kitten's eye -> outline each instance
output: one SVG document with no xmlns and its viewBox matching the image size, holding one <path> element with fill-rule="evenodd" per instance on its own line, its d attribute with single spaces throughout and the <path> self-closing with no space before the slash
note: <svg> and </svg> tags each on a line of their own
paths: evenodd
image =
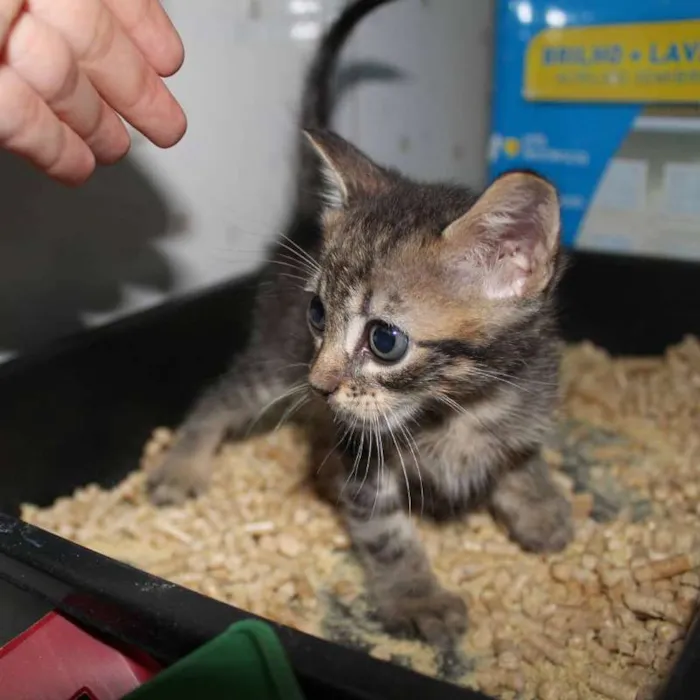
<svg viewBox="0 0 700 700">
<path fill-rule="evenodd" d="M 407 336 L 399 329 L 383 323 L 375 323 L 370 327 L 369 336 L 369 347 L 376 357 L 386 362 L 396 362 L 403 358 L 408 349 L 409 341 Z"/>
<path fill-rule="evenodd" d="M 325 310 L 323 304 L 317 295 L 311 299 L 308 309 L 308 319 L 313 328 L 321 332 L 325 329 Z"/>
</svg>

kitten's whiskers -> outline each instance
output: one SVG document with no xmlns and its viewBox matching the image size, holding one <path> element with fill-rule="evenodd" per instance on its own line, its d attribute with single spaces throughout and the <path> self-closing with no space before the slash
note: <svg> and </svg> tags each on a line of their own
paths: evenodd
<svg viewBox="0 0 700 700">
<path fill-rule="evenodd" d="M 287 408 L 285 412 L 280 419 L 273 431 L 276 432 L 293 417 L 293 415 L 301 409 L 310 399 L 309 394 L 304 394 L 291 406 Z"/>
<path fill-rule="evenodd" d="M 373 417 L 371 417 L 370 420 L 369 430 L 368 434 L 369 442 L 367 460 L 365 472 L 361 483 L 359 487 L 358 492 L 363 488 L 365 484 L 368 477 L 371 464 L 371 460 L 373 443 L 373 422 L 372 424 Z M 364 420 L 363 422 L 363 431 L 364 429 Z"/>
<path fill-rule="evenodd" d="M 374 516 L 380 489 L 382 483 L 384 478 L 385 460 L 384 446 L 381 434 L 381 429 L 378 417 L 373 416 L 372 421 L 372 427 L 376 434 L 378 450 L 379 463 L 378 476 L 376 482 L 375 496 L 372 509 L 369 518 L 370 521 Z"/>
<path fill-rule="evenodd" d="M 406 427 L 397 421 L 397 426 L 402 435 L 411 454 L 415 464 L 419 485 L 421 500 L 421 517 L 424 513 L 425 499 L 424 488 L 419 459 L 419 448 L 413 437 Z M 392 411 L 392 415 L 396 416 Z"/>
<path fill-rule="evenodd" d="M 498 435 L 482 421 L 475 411 L 471 411 L 466 407 L 460 404 L 448 395 L 439 391 L 433 395 L 436 399 L 456 412 L 476 421 L 482 429 L 490 434 L 495 438 L 498 439 Z"/>
<path fill-rule="evenodd" d="M 280 395 L 274 398 L 267 404 L 261 410 L 253 421 L 249 426 L 246 432 L 246 437 L 249 437 L 253 429 L 265 414 L 269 410 L 274 406 L 283 401 L 291 398 L 300 392 L 307 390 L 307 382 L 304 382 L 294 385 Z"/>
<path fill-rule="evenodd" d="M 346 426 L 345 430 L 342 435 L 338 441 L 325 456 L 316 471 L 316 474 L 319 475 L 323 467 L 326 463 L 329 458 L 342 444 L 348 437 L 351 430 L 351 426 Z"/>
<path fill-rule="evenodd" d="M 400 461 L 406 489 L 407 503 L 408 515 L 410 519 L 412 515 L 412 499 L 410 491 L 410 482 L 408 474 L 401 450 L 390 423 L 385 414 L 383 412 L 382 416 L 394 445 Z"/>
<path fill-rule="evenodd" d="M 361 439 L 360 446 L 356 453 L 351 470 L 346 479 L 340 491 L 338 499 L 342 496 L 349 483 L 353 480 L 360 460 L 364 441 L 364 433 L 361 431 L 360 437 Z M 359 417 L 356 416 L 352 429 L 353 433 L 359 421 Z"/>
<path fill-rule="evenodd" d="M 300 246 L 287 236 L 282 235 L 281 238 L 278 242 L 279 245 L 290 253 L 295 257 L 313 270 L 320 273 L 321 271 L 319 263 L 306 251 Z"/>
</svg>

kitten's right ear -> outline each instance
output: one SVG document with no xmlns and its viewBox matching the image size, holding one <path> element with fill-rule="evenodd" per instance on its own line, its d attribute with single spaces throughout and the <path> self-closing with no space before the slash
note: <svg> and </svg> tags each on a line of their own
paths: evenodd
<svg viewBox="0 0 700 700">
<path fill-rule="evenodd" d="M 376 195 L 389 188 L 391 179 L 390 174 L 375 163 L 358 149 L 344 139 L 333 132 L 307 129 L 304 134 L 320 158 L 325 182 L 324 198 L 328 206 L 333 209 L 341 209 L 357 199 Z"/>
</svg>

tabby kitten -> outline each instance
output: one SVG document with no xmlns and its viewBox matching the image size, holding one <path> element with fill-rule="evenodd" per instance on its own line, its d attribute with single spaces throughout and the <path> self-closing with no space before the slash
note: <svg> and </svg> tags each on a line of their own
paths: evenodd
<svg viewBox="0 0 700 700">
<path fill-rule="evenodd" d="M 539 451 L 549 431 L 557 393 L 558 346 L 554 314 L 554 293 L 562 268 L 558 196 L 550 184 L 531 172 L 511 172 L 500 177 L 479 196 L 461 187 L 418 183 L 379 165 L 335 133 L 319 129 L 305 131 L 326 177 L 319 238 L 304 245 L 280 241 L 264 274 L 250 346 L 215 387 L 206 392 L 180 428 L 170 455 L 150 479 L 152 498 L 159 503 L 179 501 L 206 488 L 212 454 L 227 432 L 242 433 L 269 404 L 309 407 L 332 418 L 337 435 L 319 435 L 327 441 L 340 440 L 318 474 L 323 493 L 337 504 L 366 573 L 368 589 L 379 617 L 390 632 L 415 632 L 436 645 L 448 645 L 466 628 L 466 607 L 461 597 L 439 585 L 417 536 L 410 515 L 421 512 L 445 518 L 485 504 L 524 549 L 541 552 L 562 550 L 572 537 L 570 505 L 553 482 Z"/>
</svg>

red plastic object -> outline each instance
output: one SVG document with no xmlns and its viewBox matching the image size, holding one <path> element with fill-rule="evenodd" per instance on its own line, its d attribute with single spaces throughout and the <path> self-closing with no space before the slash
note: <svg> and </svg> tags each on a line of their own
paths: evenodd
<svg viewBox="0 0 700 700">
<path fill-rule="evenodd" d="M 119 700 L 153 677 L 160 670 L 147 659 L 139 661 L 99 640 L 55 612 L 51 612 L 0 649 L 0 700 Z"/>
</svg>

